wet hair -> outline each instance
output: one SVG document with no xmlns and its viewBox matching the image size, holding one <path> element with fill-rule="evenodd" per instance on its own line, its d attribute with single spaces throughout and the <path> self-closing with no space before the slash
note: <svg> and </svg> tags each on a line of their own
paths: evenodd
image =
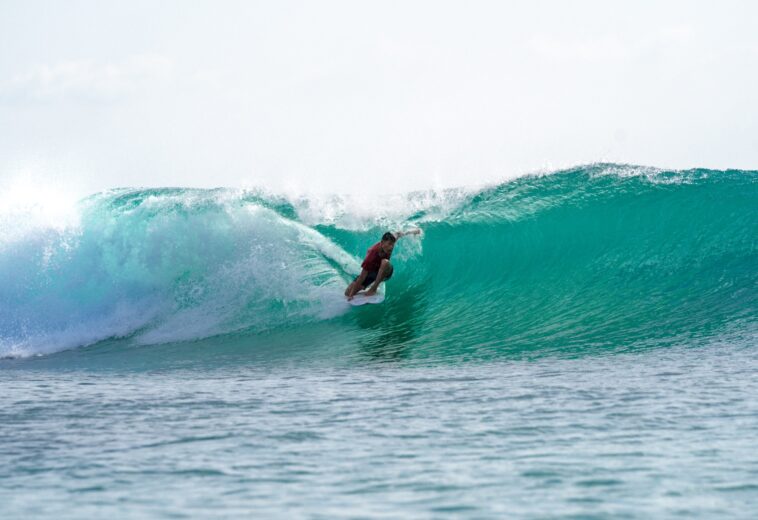
<svg viewBox="0 0 758 520">
<path fill-rule="evenodd" d="M 396 237 L 390 232 L 386 232 L 382 237 L 382 241 L 385 241 L 396 242 Z"/>
</svg>

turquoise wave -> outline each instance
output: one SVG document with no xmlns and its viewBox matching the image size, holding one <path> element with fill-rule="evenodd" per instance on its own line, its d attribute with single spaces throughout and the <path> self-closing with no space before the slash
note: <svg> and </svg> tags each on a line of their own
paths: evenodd
<svg viewBox="0 0 758 520">
<path fill-rule="evenodd" d="M 65 227 L 35 225 L 0 242 L 0 356 L 24 356 L 49 353 L 114 338 L 140 344 L 193 341 L 208 337 L 240 335 L 254 348 L 276 334 L 280 340 L 328 347 L 338 340 L 415 356 L 485 356 L 657 346 L 755 330 L 758 302 L 758 171 L 669 171 L 621 165 L 601 164 L 513 180 L 478 191 L 419 192 L 380 200 L 374 212 L 357 211 L 347 198 L 295 199 L 224 189 L 120 189 L 94 195 L 79 203 L 76 223 Z M 400 240 L 393 258 L 396 268 L 383 305 L 352 309 L 340 297 L 345 285 L 358 270 L 362 254 L 387 228 L 419 226 L 424 235 Z M 3 227 L 12 226 L 19 215 L 3 218 Z"/>
</svg>

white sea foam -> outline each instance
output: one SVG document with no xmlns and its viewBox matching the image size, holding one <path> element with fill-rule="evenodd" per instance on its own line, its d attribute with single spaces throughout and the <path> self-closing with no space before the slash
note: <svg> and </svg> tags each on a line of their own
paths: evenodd
<svg viewBox="0 0 758 520">
<path fill-rule="evenodd" d="M 340 300 L 335 298 L 349 277 L 359 271 L 358 260 L 311 228 L 223 191 L 173 190 L 146 192 L 124 190 L 91 197 L 78 206 L 77 224 L 58 227 L 41 222 L 5 240 L 0 259 L 0 306 L 0 356 L 24 356 L 50 352 L 93 343 L 111 337 L 135 336 L 137 342 L 147 344 L 194 339 L 241 330 L 260 331 L 292 323 L 329 318 L 346 311 Z"/>
</svg>

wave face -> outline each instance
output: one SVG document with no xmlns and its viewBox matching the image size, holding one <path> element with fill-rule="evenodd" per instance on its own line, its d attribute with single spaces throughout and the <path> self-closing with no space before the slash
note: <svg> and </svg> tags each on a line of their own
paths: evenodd
<svg viewBox="0 0 758 520">
<path fill-rule="evenodd" d="M 29 224 L 28 214 L 5 215 L 0 223 L 6 231 L 0 243 L 0 357 L 46 354 L 116 337 L 140 344 L 191 341 L 219 335 L 245 335 L 251 345 L 266 341 L 267 332 L 304 338 L 313 345 L 328 345 L 338 337 L 426 357 L 449 355 L 480 357 L 522 352 L 574 351 L 662 345 L 729 334 L 747 338 L 755 334 L 758 299 L 758 171 L 667 171 L 620 165 L 596 165 L 543 175 L 524 177 L 482 190 L 417 193 L 359 201 L 343 198 L 287 200 L 281 197 L 231 190 L 162 189 L 109 191 L 79 202 L 75 221 L 67 225 Z M 421 226 L 423 237 L 401 239 L 392 258 L 397 268 L 382 306 L 352 309 L 340 297 L 345 285 L 358 270 L 362 254 L 387 228 Z M 320 336 L 326 322 L 331 332 Z"/>
</svg>

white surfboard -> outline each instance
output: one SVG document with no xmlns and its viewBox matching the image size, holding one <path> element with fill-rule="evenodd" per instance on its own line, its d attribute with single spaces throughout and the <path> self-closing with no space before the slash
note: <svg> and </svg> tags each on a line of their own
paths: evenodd
<svg viewBox="0 0 758 520">
<path fill-rule="evenodd" d="M 371 296 L 366 296 L 365 293 L 359 293 L 354 296 L 353 299 L 348 301 L 349 304 L 355 306 L 359 306 L 367 304 L 378 304 L 383 302 L 386 296 L 382 293 L 378 292 Z"/>
</svg>

